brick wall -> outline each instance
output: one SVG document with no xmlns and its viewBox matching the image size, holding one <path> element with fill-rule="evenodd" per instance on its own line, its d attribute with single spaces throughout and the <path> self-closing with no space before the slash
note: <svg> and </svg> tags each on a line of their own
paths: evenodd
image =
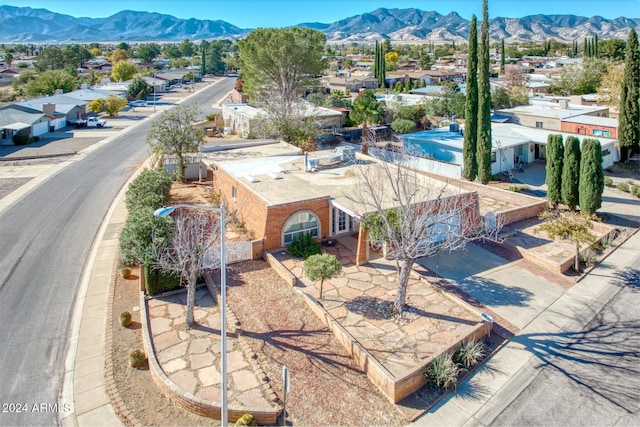
<svg viewBox="0 0 640 427">
<path fill-rule="evenodd" d="M 318 218 L 320 222 L 319 238 L 330 235 L 329 221 L 330 209 L 329 196 L 323 198 L 288 204 L 269 207 L 268 212 L 264 237 L 264 249 L 269 251 L 278 249 L 282 247 L 282 231 L 286 221 L 294 213 L 303 210 L 312 211 Z"/>
<path fill-rule="evenodd" d="M 255 238 L 263 240 L 263 249 L 267 251 L 275 250 L 282 247 L 282 232 L 284 224 L 293 213 L 303 210 L 312 211 L 318 218 L 320 222 L 319 237 L 330 236 L 330 209 L 329 196 L 321 198 L 273 206 L 268 206 L 267 202 L 242 182 L 221 169 L 217 169 L 214 173 L 213 184 L 214 193 L 220 192 L 228 212 L 234 212 L 237 216 L 253 234 Z M 235 187 L 237 196 L 233 199 L 233 187 Z"/>
<path fill-rule="evenodd" d="M 608 131 L 610 132 L 610 135 L 605 138 L 618 139 L 618 134 L 616 127 L 601 126 L 588 124 L 576 123 L 561 121 L 561 131 L 571 133 L 585 135 L 595 138 L 604 137 L 602 136 L 593 136 L 593 129 Z"/>
</svg>

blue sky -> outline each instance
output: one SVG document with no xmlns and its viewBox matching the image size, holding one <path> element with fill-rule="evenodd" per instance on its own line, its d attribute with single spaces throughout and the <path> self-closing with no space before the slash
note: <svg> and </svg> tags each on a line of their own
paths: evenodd
<svg viewBox="0 0 640 427">
<path fill-rule="evenodd" d="M 392 8 L 408 8 L 413 7 L 426 11 L 436 11 L 444 15 L 453 11 L 468 19 L 474 14 L 481 16 L 481 0 L 300 0 L 103 0 L 14 0 L 7 3 L 13 6 L 28 6 L 34 8 L 44 8 L 54 12 L 75 16 L 106 17 L 122 10 L 131 10 L 164 13 L 181 18 L 220 19 L 242 28 L 269 27 L 279 27 L 293 25 L 304 22 L 316 22 L 329 23 L 355 15 L 372 11 L 379 7 Z M 489 16 L 518 17 L 535 14 L 571 14 L 588 17 L 598 15 L 609 19 L 622 16 L 630 18 L 640 18 L 640 0 L 489 0 Z"/>
</svg>

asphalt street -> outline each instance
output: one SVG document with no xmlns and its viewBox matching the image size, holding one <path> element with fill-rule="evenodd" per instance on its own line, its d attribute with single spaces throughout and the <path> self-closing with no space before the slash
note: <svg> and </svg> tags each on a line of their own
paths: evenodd
<svg viewBox="0 0 640 427">
<path fill-rule="evenodd" d="M 148 121 L 82 157 L 73 159 L 71 164 L 29 193 L 0 215 L 0 323 L 3 329 L 0 338 L 0 425 L 56 425 L 57 411 L 69 410 L 63 406 L 56 405 L 63 376 L 63 368 L 74 301 L 86 259 L 97 231 L 113 199 L 127 180 L 150 154 L 144 139 L 150 125 Z M 190 97 L 185 103 L 197 103 L 205 115 L 214 111 L 211 105 L 231 90 L 236 79 L 225 79 Z"/>
<path fill-rule="evenodd" d="M 640 426 L 640 257 L 637 257 L 627 271 L 618 274 L 617 282 L 621 289 L 618 293 L 584 330 L 554 335 L 543 335 L 528 338 L 534 343 L 532 347 L 542 368 L 530 385 L 490 424 L 496 426 Z"/>
</svg>

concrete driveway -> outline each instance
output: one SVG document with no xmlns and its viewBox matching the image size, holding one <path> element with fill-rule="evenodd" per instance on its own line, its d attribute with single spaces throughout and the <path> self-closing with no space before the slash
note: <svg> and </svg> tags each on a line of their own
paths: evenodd
<svg viewBox="0 0 640 427">
<path fill-rule="evenodd" d="M 448 253 L 444 253 L 428 258 L 419 259 L 418 264 L 436 273 L 440 277 L 455 282 L 460 289 L 480 302 L 501 316 L 521 330 L 552 304 L 565 292 L 563 288 L 519 266 L 521 260 L 510 262 L 474 244 L 468 244 L 464 250 Z"/>
</svg>

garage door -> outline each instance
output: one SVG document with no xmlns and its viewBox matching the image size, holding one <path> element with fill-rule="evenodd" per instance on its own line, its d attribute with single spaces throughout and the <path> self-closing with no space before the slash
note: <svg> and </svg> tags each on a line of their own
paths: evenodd
<svg viewBox="0 0 640 427">
<path fill-rule="evenodd" d="M 33 136 L 39 136 L 45 134 L 49 132 L 49 123 L 47 122 L 42 122 L 44 123 L 39 123 L 35 125 L 33 125 Z"/>
</svg>

